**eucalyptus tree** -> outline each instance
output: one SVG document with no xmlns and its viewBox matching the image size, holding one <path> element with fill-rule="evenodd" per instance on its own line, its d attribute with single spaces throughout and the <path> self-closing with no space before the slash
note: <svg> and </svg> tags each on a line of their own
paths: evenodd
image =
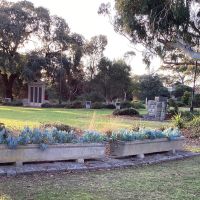
<svg viewBox="0 0 200 200">
<path fill-rule="evenodd" d="M 114 99 L 119 98 L 126 100 L 127 97 L 130 97 L 131 92 L 130 89 L 132 85 L 131 84 L 131 77 L 130 79 L 131 73 L 131 68 L 122 60 L 113 61 L 113 62 L 106 58 L 102 58 L 99 63 L 98 66 L 98 71 L 91 83 L 92 83 L 93 88 L 101 94 L 103 94 L 103 95 L 106 100 L 106 101 L 110 101 Z"/>
<path fill-rule="evenodd" d="M 87 72 L 90 80 L 92 80 L 96 74 L 97 72 L 98 65 L 100 61 L 104 56 L 103 53 L 107 45 L 108 41 L 107 42 L 107 37 L 103 35 L 99 35 L 91 38 L 85 45 L 85 52 L 87 64 Z"/>
<path fill-rule="evenodd" d="M 41 35 L 43 35 L 48 31 L 50 19 L 48 10 L 41 7 L 35 7 L 31 2 L 25 1 L 21 1 L 14 3 L 13 2 L 1 1 L 0 4 L 0 73 L 5 89 L 5 95 L 9 98 L 13 98 L 12 91 L 13 85 L 15 80 L 21 76 L 24 71 L 24 67 L 26 56 L 22 55 L 20 50 L 34 37 L 40 39 Z"/>
<path fill-rule="evenodd" d="M 200 2 L 197 0 L 133 0 L 129 1 L 119 0 L 115 0 L 115 15 L 112 22 L 116 31 L 120 33 L 130 40 L 133 44 L 141 44 L 145 47 L 146 51 L 145 58 L 147 62 L 152 55 L 158 55 L 164 60 L 165 58 L 172 50 L 177 49 L 182 52 L 191 59 L 196 65 L 196 70 L 198 65 L 197 61 L 200 60 L 200 53 L 198 52 L 200 35 Z M 106 14 L 110 16 L 111 14 L 109 7 L 109 4 L 102 4 L 99 9 L 99 14 Z M 191 105 L 191 111 L 193 108 Z"/>
<path fill-rule="evenodd" d="M 80 35 L 76 33 L 70 33 L 70 30 L 65 20 L 56 16 L 51 16 L 51 24 L 49 34 L 45 34 L 43 53 L 46 61 L 46 65 L 44 67 L 45 76 L 48 81 L 52 84 L 56 84 L 59 92 L 59 101 L 61 104 L 62 97 L 65 93 L 65 97 L 69 98 L 79 92 L 80 84 L 83 79 L 83 67 L 81 61 L 83 54 L 84 38 Z"/>
</svg>

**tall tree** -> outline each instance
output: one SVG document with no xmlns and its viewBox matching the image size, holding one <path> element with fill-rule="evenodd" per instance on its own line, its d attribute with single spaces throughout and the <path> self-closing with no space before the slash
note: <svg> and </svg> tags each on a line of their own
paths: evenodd
<svg viewBox="0 0 200 200">
<path fill-rule="evenodd" d="M 130 66 L 127 65 L 124 61 L 120 60 L 111 62 L 111 61 L 106 58 L 102 58 L 98 66 L 98 72 L 92 82 L 93 90 L 95 87 L 96 91 L 102 93 L 106 101 L 111 101 L 118 98 L 127 100 L 126 99 L 130 93 L 131 84 L 130 71 L 131 71 Z"/>
<path fill-rule="evenodd" d="M 119 0 L 115 0 L 116 15 L 114 18 L 113 22 L 115 30 L 127 37 L 131 42 L 135 43 L 139 43 L 143 45 L 147 50 L 145 55 L 159 55 L 163 60 L 169 51 L 170 52 L 173 49 L 177 49 L 181 51 L 191 59 L 196 60 L 200 60 L 200 53 L 198 52 L 200 35 L 200 2 L 196 0 L 135 0 L 129 1 Z M 107 14 L 110 15 L 109 4 L 102 4 L 99 9 L 99 13 Z M 198 64 L 197 61 L 196 62 L 194 77 L 196 77 L 196 72 Z M 195 82 L 194 80 L 193 95 L 194 97 Z M 191 104 L 191 110 L 193 110 L 193 106 Z"/>
<path fill-rule="evenodd" d="M 116 14 L 113 23 L 115 27 L 115 30 L 124 35 L 133 43 L 138 43 L 142 44 L 149 50 L 148 53 L 150 52 L 161 56 L 165 55 L 166 51 L 170 50 L 169 47 L 177 48 L 184 51 L 188 55 L 192 58 L 200 59 L 200 53 L 195 53 L 191 47 L 197 46 L 197 40 L 199 39 L 200 31 L 200 17 L 200 2 L 196 0 L 140 0 L 142 1 L 135 0 L 129 1 L 119 0 L 115 0 L 115 6 Z M 110 14 L 109 4 L 102 4 L 99 9 L 99 13 Z M 189 45 L 184 44 L 188 43 Z"/>
<path fill-rule="evenodd" d="M 133 77 L 133 83 L 134 87 L 133 92 L 133 96 L 138 98 L 139 99 L 144 100 L 147 98 L 148 100 L 152 100 L 156 97 L 154 96 L 169 96 L 169 92 L 168 92 L 167 88 L 164 87 L 161 79 L 158 75 L 154 75 L 150 74 L 151 75 L 145 75 Z"/>
<path fill-rule="evenodd" d="M 14 3 L 13 2 L 1 1 L 0 4 L 0 74 L 2 78 L 4 84 L 6 97 L 13 98 L 12 91 L 13 85 L 15 80 L 20 77 L 24 69 L 24 56 L 20 55 L 20 50 L 31 38 L 36 37 L 40 38 L 40 36 L 45 34 L 48 30 L 50 17 L 49 16 L 49 12 L 45 9 L 41 7 L 36 7 L 30 2 L 26 1 L 22 1 Z"/>
<path fill-rule="evenodd" d="M 97 72 L 97 67 L 101 59 L 102 57 L 103 59 L 103 53 L 106 47 L 107 43 L 107 37 L 103 35 L 99 35 L 91 38 L 90 41 L 86 43 L 85 48 L 86 57 L 87 65 L 87 70 L 90 81 L 91 80 L 93 79 Z"/>
</svg>

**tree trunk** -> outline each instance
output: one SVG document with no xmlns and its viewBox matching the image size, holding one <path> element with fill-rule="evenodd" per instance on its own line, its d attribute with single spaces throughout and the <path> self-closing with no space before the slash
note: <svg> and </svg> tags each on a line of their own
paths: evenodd
<svg viewBox="0 0 200 200">
<path fill-rule="evenodd" d="M 197 70 L 198 64 L 196 60 L 195 71 L 193 82 L 192 94 L 191 101 L 190 112 L 193 112 L 194 110 L 194 104 L 195 90 L 196 84 Z"/>
<path fill-rule="evenodd" d="M 13 101 L 13 90 L 12 92 L 14 82 L 17 77 L 17 74 L 11 74 L 8 78 L 7 74 L 2 74 L 2 78 L 5 88 L 5 98 L 11 98 Z"/>
</svg>

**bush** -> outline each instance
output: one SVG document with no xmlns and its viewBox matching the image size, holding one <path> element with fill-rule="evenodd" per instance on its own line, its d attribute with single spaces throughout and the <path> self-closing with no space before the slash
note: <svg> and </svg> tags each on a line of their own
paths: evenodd
<svg viewBox="0 0 200 200">
<path fill-rule="evenodd" d="M 122 109 L 125 108 L 130 108 L 141 109 L 145 109 L 145 108 L 144 104 L 140 101 L 131 101 L 133 102 L 127 101 L 125 101 L 121 103 L 121 107 Z"/>
<path fill-rule="evenodd" d="M 48 103 L 44 103 L 40 106 L 43 108 L 65 108 L 66 105 L 64 104 L 52 104 Z"/>
<path fill-rule="evenodd" d="M 65 108 L 74 108 L 78 109 L 79 108 L 83 108 L 84 106 L 82 102 L 80 101 L 75 101 L 71 102 L 67 104 L 66 104 Z"/>
<path fill-rule="evenodd" d="M 48 146 L 49 145 L 60 143 L 73 143 L 92 142 L 101 142 L 105 140 L 106 140 L 106 136 L 96 132 L 85 132 L 84 136 L 82 137 L 78 137 L 78 133 L 77 135 L 73 130 L 67 131 L 58 130 L 55 128 L 39 129 L 35 129 L 31 130 L 28 126 L 17 136 L 12 136 L 14 135 L 13 133 L 6 130 L 7 129 L 2 129 L 0 132 L 0 144 L 5 144 L 11 149 L 16 149 L 18 145 L 37 144 L 38 144 L 41 150 L 45 150 Z"/>
<path fill-rule="evenodd" d="M 1 132 L 4 128 L 5 130 L 5 124 L 0 122 L 0 130 Z"/>
<path fill-rule="evenodd" d="M 44 103 L 40 106 L 43 108 L 52 108 L 52 105 L 49 103 Z"/>
<path fill-rule="evenodd" d="M 104 135 L 96 131 L 85 131 L 85 132 L 82 137 L 82 141 L 86 143 L 101 143 L 107 140 L 107 139 L 106 135 Z"/>
<path fill-rule="evenodd" d="M 9 106 L 23 106 L 23 102 L 19 100 L 14 100 L 16 101 L 8 102 L 3 102 L 2 105 Z"/>
<path fill-rule="evenodd" d="M 105 99 L 102 95 L 94 91 L 93 92 L 87 93 L 85 93 L 83 94 L 78 97 L 78 100 L 82 101 L 86 101 L 99 102 L 103 102 Z"/>
<path fill-rule="evenodd" d="M 186 104 L 181 101 L 176 101 L 177 106 L 180 107 L 186 107 Z"/>
<path fill-rule="evenodd" d="M 66 104 L 52 104 L 52 108 L 65 108 Z"/>
<path fill-rule="evenodd" d="M 139 114 L 139 112 L 133 108 L 124 108 L 126 109 L 115 110 L 113 113 L 113 115 L 121 115 L 134 116 L 138 116 Z"/>
<path fill-rule="evenodd" d="M 123 108 L 129 108 L 134 107 L 134 104 L 132 102 L 128 101 L 124 101 L 123 103 L 122 101 L 120 106 L 123 110 Z"/>
<path fill-rule="evenodd" d="M 186 91 L 187 91 L 191 93 L 192 92 L 192 88 L 188 86 L 184 85 L 177 85 L 175 89 L 176 90 L 172 92 L 172 96 L 173 95 L 177 98 L 181 97 L 180 98 L 184 95 L 185 90 Z"/>
<path fill-rule="evenodd" d="M 175 114 L 178 114 L 179 108 L 178 110 L 178 106 L 174 99 L 169 99 L 168 101 L 169 107 L 172 107 Z"/>
<path fill-rule="evenodd" d="M 115 109 L 117 107 L 113 104 L 103 104 L 103 108 L 108 109 Z"/>
<path fill-rule="evenodd" d="M 200 94 L 196 94 L 194 100 L 194 106 L 196 107 L 200 107 Z"/>
<path fill-rule="evenodd" d="M 103 108 L 103 104 L 100 102 L 94 102 L 96 103 L 92 103 L 92 109 L 102 109 Z"/>
<path fill-rule="evenodd" d="M 191 92 L 185 91 L 182 97 L 181 98 L 182 102 L 186 105 L 189 105 L 191 97 Z"/>
<path fill-rule="evenodd" d="M 145 109 L 145 104 L 144 106 L 143 102 L 139 101 L 132 101 L 133 107 L 133 108 L 138 109 Z"/>
<path fill-rule="evenodd" d="M 64 131 L 68 132 L 75 129 L 73 129 L 73 128 L 68 125 L 60 123 L 48 123 L 44 124 L 40 127 L 45 129 L 48 128 L 55 128 L 60 131 Z"/>
<path fill-rule="evenodd" d="M 182 135 L 179 129 L 175 128 L 170 128 L 163 131 L 159 130 L 144 129 L 140 129 L 137 131 L 129 130 L 125 129 L 125 130 L 114 131 L 111 136 L 111 141 L 118 141 L 116 140 L 125 141 L 133 141 L 138 140 L 151 139 L 151 140 L 155 139 L 164 138 L 168 138 L 168 140 L 175 140 Z"/>
<path fill-rule="evenodd" d="M 193 120 L 188 123 L 187 122 L 188 135 L 190 138 L 195 139 L 200 139 L 200 117 L 194 117 Z"/>
<path fill-rule="evenodd" d="M 180 112 L 182 117 L 183 117 L 185 121 L 190 121 L 194 119 L 194 117 L 196 117 L 200 116 L 200 112 L 198 111 L 192 111 L 194 112 L 186 111 L 182 111 Z"/>
<path fill-rule="evenodd" d="M 172 117 L 172 122 L 175 126 L 176 127 L 180 129 L 184 128 L 185 121 L 183 117 L 182 118 L 181 114 L 178 114 Z"/>
</svg>

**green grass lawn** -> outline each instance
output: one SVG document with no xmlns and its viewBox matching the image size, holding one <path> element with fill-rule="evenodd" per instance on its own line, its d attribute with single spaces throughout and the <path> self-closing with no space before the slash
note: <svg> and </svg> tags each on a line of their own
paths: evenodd
<svg viewBox="0 0 200 200">
<path fill-rule="evenodd" d="M 8 177 L 1 177 L 0 186 L 0 199 L 3 200 L 47 200 L 45 199 L 52 200 L 93 200 L 118 200 L 122 199 L 147 200 L 200 200 L 200 157 L 196 157 L 196 158 L 162 164 L 129 169 L 109 171 L 105 172 L 95 172 L 72 174 L 65 173 L 55 174 L 31 175 L 6 178 Z"/>
<path fill-rule="evenodd" d="M 7 106 L 0 106 L 0 122 L 6 123 L 6 126 L 11 127 L 16 129 L 20 129 L 25 126 L 36 127 L 43 123 L 51 123 L 58 122 L 62 123 L 82 129 L 90 129 L 104 131 L 112 129 L 125 128 L 129 128 L 136 125 L 155 128 L 166 126 L 170 126 L 170 123 L 166 122 L 156 122 L 137 120 L 133 120 L 133 118 L 127 117 L 113 117 L 112 114 L 113 111 L 109 109 L 99 109 L 95 110 L 81 109 L 70 109 L 38 108 L 11 107 Z M 141 115 L 146 113 L 146 109 L 139 110 Z"/>
</svg>

